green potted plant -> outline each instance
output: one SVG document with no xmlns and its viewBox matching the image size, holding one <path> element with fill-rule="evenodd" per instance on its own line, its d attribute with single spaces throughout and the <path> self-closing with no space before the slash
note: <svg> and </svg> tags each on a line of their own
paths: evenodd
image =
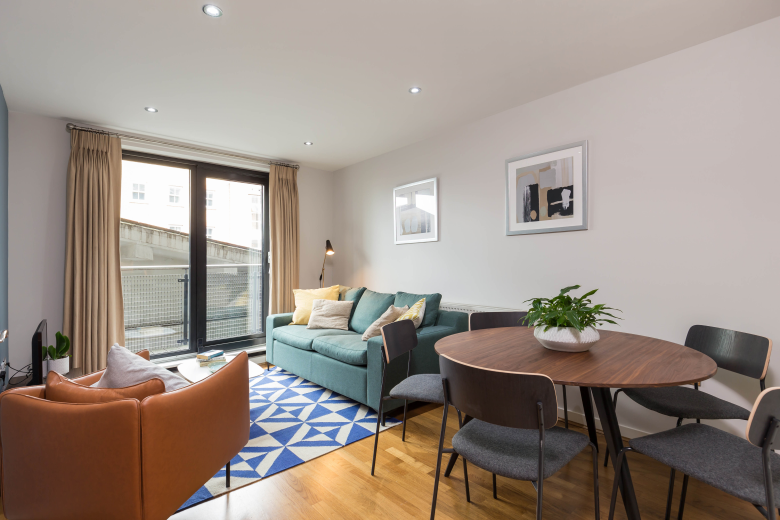
<svg viewBox="0 0 780 520">
<path fill-rule="evenodd" d="M 610 318 L 621 319 L 607 311 L 620 311 L 602 304 L 593 305 L 589 297 L 596 293 L 598 289 L 593 290 L 578 298 L 568 295 L 570 291 L 580 289 L 579 285 L 563 288 L 558 295 L 551 299 L 543 298 L 535 298 L 525 301 L 531 303 L 531 308 L 523 319 L 529 327 L 534 326 L 534 335 L 539 342 L 548 349 L 567 352 L 580 352 L 587 351 L 601 338 L 595 327 L 605 323 L 618 324 Z"/>
<path fill-rule="evenodd" d="M 70 341 L 68 337 L 57 331 L 56 336 L 56 346 L 42 347 L 42 353 L 44 361 L 44 373 L 48 374 L 48 371 L 52 371 L 62 374 L 69 372 L 69 357 Z M 46 366 L 48 360 L 48 370 Z"/>
</svg>

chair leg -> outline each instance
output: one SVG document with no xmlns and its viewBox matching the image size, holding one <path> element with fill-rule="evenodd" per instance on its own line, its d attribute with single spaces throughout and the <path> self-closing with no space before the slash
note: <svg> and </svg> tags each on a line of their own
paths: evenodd
<svg viewBox="0 0 780 520">
<path fill-rule="evenodd" d="M 672 505 L 674 488 L 675 478 L 676 471 L 672 468 L 669 481 L 667 503 L 665 516 L 665 520 L 670 520 L 671 514 Z"/>
<path fill-rule="evenodd" d="M 375 436 L 375 441 L 373 453 L 372 467 L 371 471 L 371 475 L 374 476 L 375 467 L 378 442 L 380 426 L 380 419 L 382 415 L 383 402 L 380 396 L 380 402 L 379 409 L 377 417 L 376 431 Z"/>
<path fill-rule="evenodd" d="M 435 472 L 435 480 L 434 485 L 430 519 L 434 520 L 435 514 L 439 481 L 443 451 L 443 446 L 446 428 L 448 406 L 445 401 L 440 438 L 438 447 L 436 471 Z"/>
<path fill-rule="evenodd" d="M 678 513 L 678 520 L 682 520 L 683 516 L 685 502 L 687 491 L 688 482 L 689 476 L 686 474 L 684 477 L 680 501 L 680 505 Z"/>
<path fill-rule="evenodd" d="M 543 496 L 543 479 L 540 478 L 537 484 L 537 503 L 536 516 L 537 520 L 542 520 Z"/>
<path fill-rule="evenodd" d="M 569 429 L 568 411 L 567 396 L 567 390 L 566 385 L 562 385 L 563 396 L 564 410 L 564 417 L 565 429 Z"/>
<path fill-rule="evenodd" d="M 444 474 L 445 477 L 449 477 L 454 467 L 459 456 L 458 453 L 452 453 Z M 462 413 L 458 410 L 456 410 L 458 415 L 458 419 L 459 427 L 463 427 Z"/>
<path fill-rule="evenodd" d="M 228 461 L 228 462 L 226 465 L 226 488 L 230 488 L 230 461 Z"/>
<path fill-rule="evenodd" d="M 406 420 L 407 422 L 407 412 L 408 400 L 405 399 L 404 402 L 403 424 L 402 435 L 402 442 L 405 442 Z"/>
<path fill-rule="evenodd" d="M 470 504 L 470 493 L 468 476 L 467 467 L 467 462 L 464 456 L 462 459 L 463 460 L 464 478 L 466 494 L 466 499 Z"/>
<path fill-rule="evenodd" d="M 492 476 L 493 480 L 493 498 L 496 499 L 497 499 L 497 477 L 495 473 L 494 472 Z"/>
<path fill-rule="evenodd" d="M 597 446 L 591 442 L 590 444 L 592 450 L 593 468 L 594 490 L 595 520 L 600 520 L 599 490 L 598 463 L 598 453 Z"/>
<path fill-rule="evenodd" d="M 619 393 L 623 390 L 621 389 L 617 389 L 614 395 L 613 400 L 613 407 L 616 409 L 617 400 Z M 608 446 L 605 452 L 604 467 L 608 466 L 609 455 L 609 451 Z"/>
</svg>

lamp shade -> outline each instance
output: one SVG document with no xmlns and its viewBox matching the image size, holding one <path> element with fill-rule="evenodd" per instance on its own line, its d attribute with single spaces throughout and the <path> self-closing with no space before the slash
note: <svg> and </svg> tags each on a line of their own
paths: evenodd
<svg viewBox="0 0 780 520">
<path fill-rule="evenodd" d="M 330 240 L 326 240 L 326 255 L 334 255 L 335 253 L 335 251 L 334 251 L 331 243 Z"/>
</svg>

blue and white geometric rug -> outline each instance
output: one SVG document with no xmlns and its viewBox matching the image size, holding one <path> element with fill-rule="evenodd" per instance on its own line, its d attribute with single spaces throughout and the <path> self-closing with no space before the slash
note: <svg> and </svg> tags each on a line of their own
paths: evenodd
<svg viewBox="0 0 780 520">
<path fill-rule="evenodd" d="M 250 399 L 250 438 L 243 450 L 231 460 L 231 491 L 243 486 L 305 462 L 375 434 L 377 413 L 366 406 L 276 367 L 249 381 Z M 224 467 L 179 509 L 183 509 L 226 492 Z M 388 418 L 382 431 L 402 422 Z"/>
</svg>

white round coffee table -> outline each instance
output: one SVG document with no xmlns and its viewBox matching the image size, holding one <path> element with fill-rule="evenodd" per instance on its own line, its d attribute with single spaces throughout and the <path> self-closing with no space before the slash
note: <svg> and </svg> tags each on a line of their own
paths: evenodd
<svg viewBox="0 0 780 520">
<path fill-rule="evenodd" d="M 204 379 L 212 374 L 208 366 L 201 367 L 197 359 L 190 359 L 178 365 L 177 369 L 182 376 L 191 383 L 195 383 Z M 264 369 L 252 361 L 249 361 L 249 379 L 263 375 Z M 229 362 L 237 356 L 234 355 L 226 355 L 226 361 Z"/>
</svg>

